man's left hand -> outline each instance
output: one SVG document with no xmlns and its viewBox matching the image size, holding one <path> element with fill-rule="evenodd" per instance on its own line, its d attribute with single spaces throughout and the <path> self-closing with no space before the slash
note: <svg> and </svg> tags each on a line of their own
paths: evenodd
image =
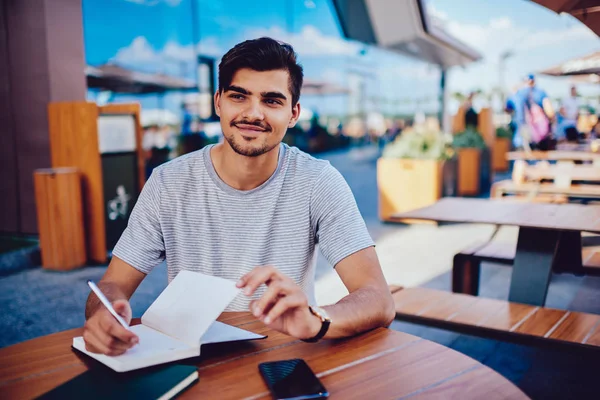
<svg viewBox="0 0 600 400">
<path fill-rule="evenodd" d="M 255 267 L 251 272 L 242 277 L 237 283 L 237 287 L 243 289 L 243 293 L 247 296 L 251 296 L 261 284 L 265 284 L 267 289 L 261 298 L 250 303 L 250 312 L 270 328 L 300 339 L 308 339 L 316 336 L 321 327 L 321 320 L 312 314 L 309 309 L 307 297 L 300 287 L 291 279 L 272 266 Z"/>
</svg>

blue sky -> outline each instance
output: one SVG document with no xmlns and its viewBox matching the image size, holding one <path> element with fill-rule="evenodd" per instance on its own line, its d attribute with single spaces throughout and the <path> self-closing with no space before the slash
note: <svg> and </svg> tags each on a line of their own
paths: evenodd
<svg viewBox="0 0 600 400">
<path fill-rule="evenodd" d="M 344 86 L 348 85 L 348 74 L 357 71 L 365 76 L 368 109 L 414 111 L 420 108 L 435 113 L 439 73 L 437 68 L 414 59 L 372 48 L 364 55 L 358 55 L 365 46 L 344 40 L 330 0 L 198 0 L 196 9 L 198 26 L 194 35 L 193 0 L 83 0 L 85 45 L 87 62 L 92 65 L 113 61 L 133 69 L 172 74 L 195 80 L 195 44 L 200 53 L 213 56 L 217 59 L 236 43 L 248 38 L 267 35 L 292 43 L 299 54 L 308 78 L 322 80 Z M 560 16 L 527 0 L 425 0 L 430 15 L 450 33 L 477 50 L 484 56 L 484 60 L 463 68 L 454 68 L 449 72 L 448 83 L 450 91 L 466 92 L 476 89 L 489 90 L 499 85 L 498 55 L 503 51 L 510 50 L 515 54 L 506 61 L 505 85 L 508 89 L 519 82 L 526 74 L 539 71 L 571 58 L 600 50 L 600 39 L 578 21 L 569 16 Z M 303 104 L 326 113 L 336 113 L 347 106 L 347 96 L 331 96 L 326 99 L 303 97 Z M 539 77 L 538 82 L 554 97 L 562 97 L 568 92 L 569 80 Z M 141 99 L 144 107 L 157 107 L 163 104 L 168 108 L 177 109 L 183 95 L 168 94 L 161 104 L 155 96 Z M 598 85 L 582 85 L 579 90 L 584 94 L 599 94 Z"/>
<path fill-rule="evenodd" d="M 447 31 L 484 54 L 484 60 L 463 69 L 456 69 L 450 73 L 449 83 L 452 90 L 463 91 L 474 89 L 489 89 L 499 84 L 498 56 L 502 51 L 509 50 L 515 54 L 506 61 L 506 82 L 508 87 L 515 85 L 526 74 L 540 71 L 575 57 L 581 56 L 600 50 L 600 39 L 579 21 L 569 15 L 559 15 L 530 1 L 522 0 L 485 1 L 479 0 L 427 0 L 428 12 L 440 21 Z M 568 92 L 569 78 L 554 78 L 538 76 L 538 83 L 547 90 L 551 96 L 562 97 Z M 598 85 L 579 85 L 579 90 L 584 94 L 600 94 Z"/>
</svg>

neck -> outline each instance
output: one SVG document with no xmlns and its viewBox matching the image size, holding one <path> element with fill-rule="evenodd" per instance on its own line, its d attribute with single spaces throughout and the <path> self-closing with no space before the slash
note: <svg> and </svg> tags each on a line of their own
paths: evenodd
<svg viewBox="0 0 600 400">
<path fill-rule="evenodd" d="M 251 190 L 259 186 L 268 180 L 277 169 L 280 145 L 266 153 L 256 157 L 249 157 L 238 154 L 231 147 L 226 140 L 212 148 L 210 154 L 213 165 L 217 174 L 226 184 L 235 189 L 240 190 Z"/>
</svg>

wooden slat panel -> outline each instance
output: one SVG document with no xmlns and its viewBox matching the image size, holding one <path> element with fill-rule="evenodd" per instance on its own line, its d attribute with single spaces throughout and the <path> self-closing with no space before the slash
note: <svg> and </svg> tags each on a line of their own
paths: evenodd
<svg viewBox="0 0 600 400">
<path fill-rule="evenodd" d="M 507 153 L 508 160 L 583 160 L 581 161 L 588 160 L 588 161 L 598 159 L 600 155 L 591 152 L 575 151 L 533 151 L 531 152 L 517 151 Z"/>
<path fill-rule="evenodd" d="M 508 331 L 517 324 L 525 319 L 536 308 L 534 307 L 517 303 L 513 303 L 505 302 L 495 314 L 491 315 L 485 320 L 480 323 L 481 327 L 506 331 Z"/>
<path fill-rule="evenodd" d="M 505 301 L 474 297 L 476 301 L 467 308 L 463 309 L 457 314 L 451 317 L 449 320 L 456 323 L 478 326 L 491 316 L 497 314 L 506 305 Z"/>
<path fill-rule="evenodd" d="M 420 311 L 417 315 L 430 318 L 442 320 L 446 320 L 463 310 L 468 308 L 471 305 L 476 302 L 476 298 L 473 296 L 461 294 L 453 294 L 448 298 L 444 299 L 444 301 L 439 301 L 427 308 Z"/>
<path fill-rule="evenodd" d="M 592 329 L 596 327 L 600 321 L 600 316 L 591 314 L 571 312 L 549 336 L 549 337 L 554 339 L 578 343 L 582 343 Z"/>
<path fill-rule="evenodd" d="M 77 167 L 82 175 L 82 188 L 84 203 L 85 221 L 87 245 L 87 254 L 91 261 L 102 263 L 106 262 L 107 256 L 105 226 L 105 211 L 101 160 L 98 145 L 97 125 L 98 115 L 98 108 L 95 103 L 81 102 L 55 102 L 48 105 L 48 116 L 52 163 L 52 168 L 63 167 Z"/>
<path fill-rule="evenodd" d="M 410 397 L 412 399 L 418 399 L 422 400 L 431 399 L 466 399 L 507 400 L 528 399 L 528 397 L 518 388 L 489 368 L 480 367 L 471 370 L 455 378 L 429 388 Z"/>
<path fill-rule="evenodd" d="M 544 337 L 567 312 L 568 311 L 554 309 L 542 308 L 538 308 L 528 319 L 513 330 L 517 332 L 536 336 Z"/>
<path fill-rule="evenodd" d="M 422 288 L 407 288 L 393 294 L 396 313 L 412 314 L 416 314 L 427 307 L 452 296 L 452 293 L 432 289 Z"/>
<path fill-rule="evenodd" d="M 478 195 L 480 191 L 480 178 L 481 150 L 473 148 L 462 148 L 458 150 L 458 195 L 461 196 Z"/>
</svg>

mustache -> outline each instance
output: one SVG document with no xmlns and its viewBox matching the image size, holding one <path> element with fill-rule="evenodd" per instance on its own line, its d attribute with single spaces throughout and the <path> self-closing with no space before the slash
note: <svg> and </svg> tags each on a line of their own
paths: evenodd
<svg viewBox="0 0 600 400">
<path fill-rule="evenodd" d="M 237 126 L 239 124 L 256 126 L 266 131 L 271 131 L 272 129 L 269 124 L 268 124 L 261 121 L 238 120 L 236 121 L 232 121 L 230 124 L 231 127 Z"/>
</svg>

